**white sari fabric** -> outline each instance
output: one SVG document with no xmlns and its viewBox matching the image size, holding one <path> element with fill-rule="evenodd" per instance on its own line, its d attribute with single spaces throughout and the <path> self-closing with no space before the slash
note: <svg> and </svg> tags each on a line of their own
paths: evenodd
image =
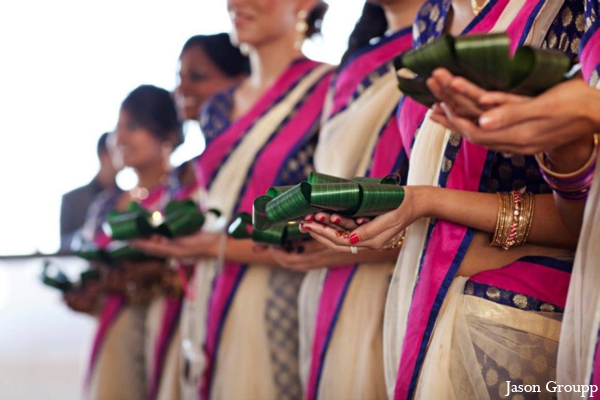
<svg viewBox="0 0 600 400">
<path fill-rule="evenodd" d="M 89 400 L 142 399 L 147 397 L 147 386 L 144 344 L 145 340 L 145 322 L 147 307 L 130 305 L 123 307 L 113 322 L 104 339 L 93 373 L 89 390 Z"/>
</svg>

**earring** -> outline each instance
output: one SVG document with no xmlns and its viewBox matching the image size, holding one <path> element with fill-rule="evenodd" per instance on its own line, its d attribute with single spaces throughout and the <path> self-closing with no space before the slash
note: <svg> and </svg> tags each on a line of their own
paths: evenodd
<svg viewBox="0 0 600 400">
<path fill-rule="evenodd" d="M 240 43 L 235 32 L 236 31 L 231 31 L 229 35 L 230 39 L 230 43 L 235 47 L 237 47 L 242 55 L 247 57 L 248 56 L 250 52 L 249 45 L 246 43 Z"/>
<path fill-rule="evenodd" d="M 167 159 L 170 158 L 171 155 L 173 151 L 173 144 L 167 141 L 166 141 L 162 143 L 161 148 L 162 154 L 163 152 L 163 157 Z"/>
<path fill-rule="evenodd" d="M 293 47 L 297 50 L 300 50 L 304 41 L 306 38 L 306 33 L 309 27 L 306 21 L 308 14 L 306 10 L 300 10 L 297 15 L 298 20 L 296 24 L 297 37 Z"/>
<path fill-rule="evenodd" d="M 250 49 L 248 44 L 246 43 L 240 43 L 239 46 L 240 53 L 244 56 L 248 57 L 250 52 Z"/>
</svg>

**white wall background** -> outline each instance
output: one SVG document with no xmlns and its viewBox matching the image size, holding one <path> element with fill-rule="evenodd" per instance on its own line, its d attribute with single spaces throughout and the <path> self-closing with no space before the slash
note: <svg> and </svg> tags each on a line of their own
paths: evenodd
<svg viewBox="0 0 600 400">
<path fill-rule="evenodd" d="M 226 0 L 106 0 L 99 2 L 68 0 L 22 0 L 0 2 L 0 255 L 27 254 L 36 252 L 51 253 L 58 249 L 58 225 L 60 196 L 65 192 L 89 182 L 98 168 L 95 152 L 96 140 L 101 133 L 114 127 L 119 105 L 126 94 L 140 84 L 147 83 L 170 89 L 175 88 L 177 61 L 180 49 L 187 38 L 195 34 L 229 31 L 230 27 L 225 7 Z M 323 39 L 305 45 L 306 54 L 315 59 L 336 64 L 345 48 L 346 40 L 362 8 L 364 0 L 328 0 L 330 8 L 323 27 Z M 202 139 L 197 135 L 181 150 L 178 161 L 198 154 L 202 148 Z"/>
</svg>

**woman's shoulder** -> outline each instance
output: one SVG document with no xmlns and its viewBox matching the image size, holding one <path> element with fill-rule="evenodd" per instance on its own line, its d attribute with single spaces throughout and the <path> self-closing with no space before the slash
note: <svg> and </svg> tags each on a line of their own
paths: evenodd
<svg viewBox="0 0 600 400">
<path fill-rule="evenodd" d="M 206 101 L 201 111 L 200 116 L 199 124 L 207 142 L 209 141 L 217 135 L 228 125 L 229 125 L 234 103 L 234 93 L 237 87 L 237 84 L 225 90 L 217 93 L 208 99 Z"/>
</svg>

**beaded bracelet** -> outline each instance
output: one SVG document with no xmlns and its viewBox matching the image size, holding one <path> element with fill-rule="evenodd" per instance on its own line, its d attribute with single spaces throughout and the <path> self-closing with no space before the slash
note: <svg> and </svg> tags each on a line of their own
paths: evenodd
<svg viewBox="0 0 600 400">
<path fill-rule="evenodd" d="M 563 174 L 552 171 L 548 165 L 545 154 L 537 154 L 535 157 L 538 162 L 541 174 L 551 189 L 559 196 L 564 199 L 572 201 L 585 201 L 588 195 L 594 177 L 594 173 L 598 156 L 598 145 L 599 141 L 598 134 L 594 134 L 594 148 L 590 157 L 586 163 L 581 168 L 574 172 L 566 174 Z"/>
</svg>

